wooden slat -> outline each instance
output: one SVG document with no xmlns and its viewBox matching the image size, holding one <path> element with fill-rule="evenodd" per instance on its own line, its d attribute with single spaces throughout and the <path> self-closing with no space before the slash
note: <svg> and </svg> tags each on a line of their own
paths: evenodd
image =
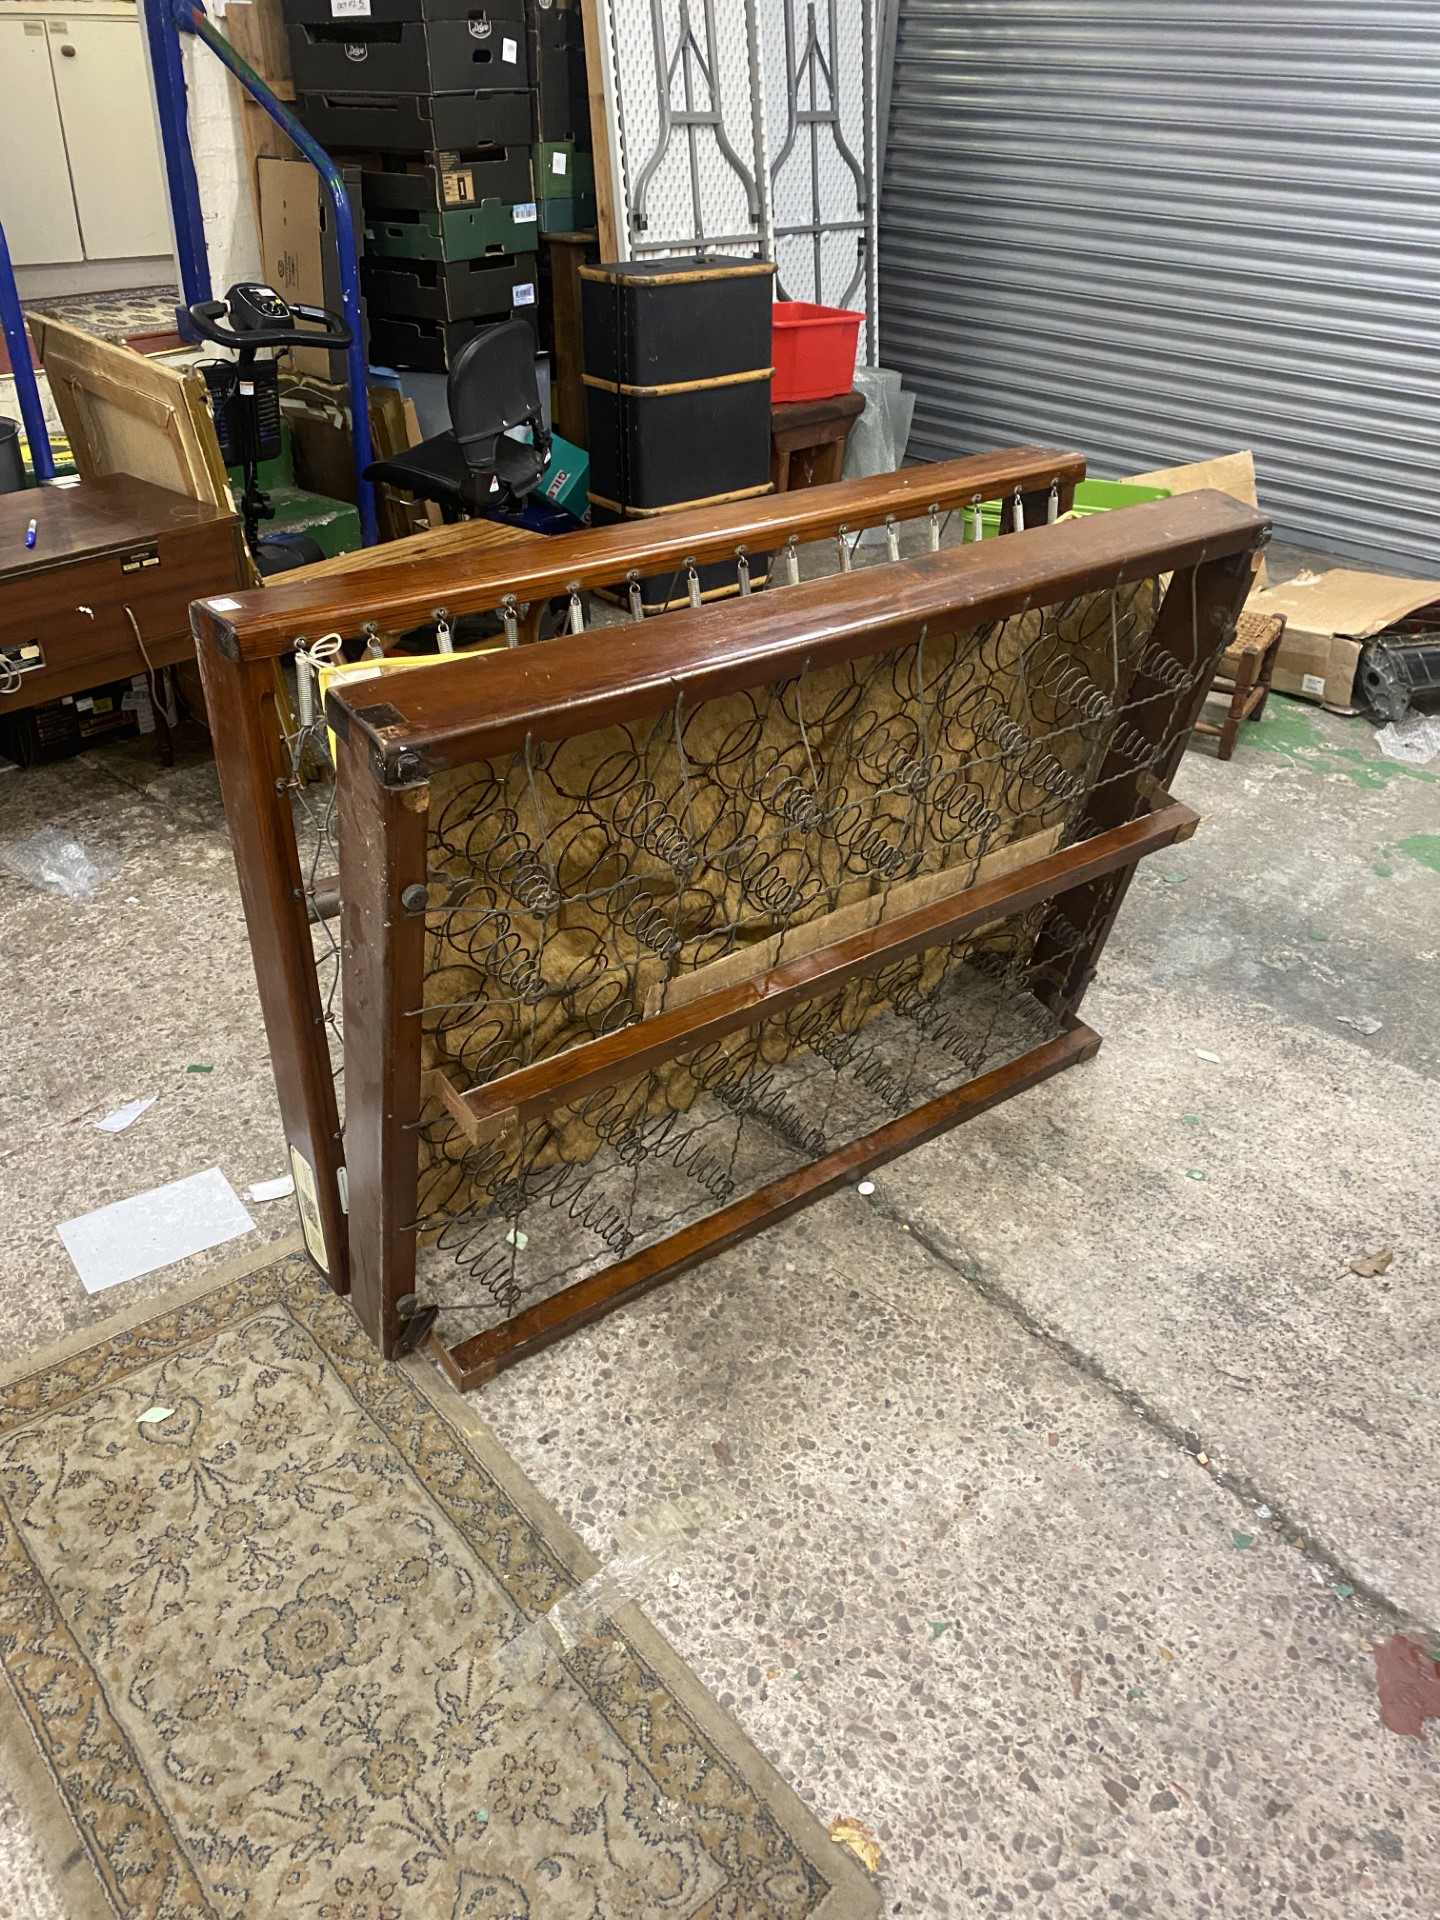
<svg viewBox="0 0 1440 1920">
<path fill-rule="evenodd" d="M 561 1339 L 905 1153 L 1065 1069 L 1095 1055 L 1101 1036 L 1078 1022 L 1064 1034 L 814 1162 L 705 1217 L 697 1223 L 560 1292 L 498 1326 L 448 1349 L 432 1335 L 431 1352 L 458 1388 L 468 1390 Z"/>
<path fill-rule="evenodd" d="M 408 1130 L 421 1105 L 421 1021 L 415 1013 L 424 994 L 424 915 L 407 909 L 404 896 L 413 888 L 425 889 L 427 815 L 424 791 L 396 794 L 379 788 L 352 756 L 342 756 L 337 772 L 346 1086 L 345 1150 L 348 1175 L 351 1300 L 357 1317 L 385 1356 L 392 1356 L 399 1327 L 397 1301 L 413 1288 L 416 1254 L 413 1226 L 417 1204 L 418 1160 L 415 1137 Z"/>
<path fill-rule="evenodd" d="M 1199 815 L 1173 801 L 1157 812 L 1081 844 L 774 967 L 765 972 L 503 1076 L 462 1096 L 473 1123 L 483 1124 L 513 1113 L 522 1126 L 602 1089 L 638 1076 L 763 1018 L 774 1018 L 796 1003 L 836 991 L 858 975 L 872 973 L 921 949 L 958 938 L 1092 880 L 1193 835 Z"/>
<path fill-rule="evenodd" d="M 313 1174 L 323 1247 L 311 1251 L 339 1293 L 349 1287 L 347 1220 L 341 1207 L 337 1171 L 341 1160 L 339 1115 L 290 804 L 289 773 L 277 710 L 277 670 L 273 663 L 228 661 L 202 639 L 199 658 L 213 746 L 250 940 L 283 1127 L 289 1146 L 299 1153 Z"/>
<path fill-rule="evenodd" d="M 519 749 L 527 738 L 551 741 L 662 711 L 684 693 L 687 704 L 838 661 L 909 645 L 938 620 L 950 631 L 1165 571 L 1182 571 L 1209 557 L 1247 553 L 1262 540 L 1268 524 L 1260 514 L 1219 493 L 1197 493 L 872 568 L 607 631 L 601 646 L 588 633 L 470 661 L 461 656 L 387 688 L 383 723 L 371 724 L 362 711 L 376 702 L 373 685 L 332 687 L 325 710 L 338 735 L 361 731 L 386 779 L 403 781 Z"/>
<path fill-rule="evenodd" d="M 843 525 L 852 531 L 924 515 L 931 503 L 952 511 L 977 499 L 994 499 L 1060 482 L 1063 492 L 1084 475 L 1084 460 L 1076 453 L 1025 447 L 858 480 L 593 529 L 499 549 L 493 522 L 472 521 L 446 531 L 453 538 L 425 546 L 429 535 L 356 557 L 359 562 L 275 577 L 262 592 L 241 596 L 238 608 L 218 612 L 198 602 L 195 613 L 224 651 L 245 658 L 272 657 L 291 650 L 297 635 L 315 636 L 335 629 L 351 637 L 372 620 L 384 631 L 404 630 L 427 619 L 437 604 L 452 614 L 493 610 L 507 593 L 522 601 L 550 597 L 576 583 L 582 590 L 616 584 L 633 569 L 647 575 L 672 570 L 690 557 L 700 563 L 734 556 L 741 546 L 754 555 L 782 547 L 792 536 L 802 542 L 827 537 Z"/>
</svg>

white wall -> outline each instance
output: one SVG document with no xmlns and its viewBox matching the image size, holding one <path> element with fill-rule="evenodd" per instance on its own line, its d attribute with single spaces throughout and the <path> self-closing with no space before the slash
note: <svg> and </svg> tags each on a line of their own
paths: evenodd
<svg viewBox="0 0 1440 1920">
<path fill-rule="evenodd" d="M 182 37 L 189 110 L 189 129 L 203 217 L 213 292 L 218 299 L 232 283 L 261 278 L 260 250 L 241 128 L 242 107 L 238 85 L 208 48 L 189 34 Z"/>
</svg>

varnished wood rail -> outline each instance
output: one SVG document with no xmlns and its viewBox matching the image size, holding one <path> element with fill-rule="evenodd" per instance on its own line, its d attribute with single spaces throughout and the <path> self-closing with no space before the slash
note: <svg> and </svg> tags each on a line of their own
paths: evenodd
<svg viewBox="0 0 1440 1920">
<path fill-rule="evenodd" d="M 887 474 L 556 536 L 523 536 L 496 543 L 493 522 L 476 521 L 472 547 L 462 527 L 427 536 L 373 550 L 351 570 L 328 566 L 314 577 L 280 576 L 263 589 L 196 603 L 191 614 L 197 637 L 232 660 L 270 659 L 333 630 L 354 638 L 371 626 L 384 637 L 431 621 L 440 607 L 452 621 L 464 614 L 495 611 L 508 596 L 523 604 L 682 568 L 783 549 L 792 538 L 800 543 L 926 517 L 933 506 L 944 516 L 983 501 L 1005 501 L 1007 527 L 1017 491 L 1022 498 L 1027 526 L 1045 521 L 1052 485 L 1063 512 L 1086 468 L 1082 455 L 1061 450 L 1021 447 Z"/>
</svg>

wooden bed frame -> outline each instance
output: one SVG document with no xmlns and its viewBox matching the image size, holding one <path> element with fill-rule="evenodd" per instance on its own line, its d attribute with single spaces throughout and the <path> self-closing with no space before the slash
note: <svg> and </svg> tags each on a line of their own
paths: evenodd
<svg viewBox="0 0 1440 1920">
<path fill-rule="evenodd" d="M 427 1333 L 441 1365 L 465 1389 L 925 1140 L 1093 1054 L 1100 1042 L 1077 1013 L 1138 860 L 1193 833 L 1197 817 L 1166 791 L 1248 590 L 1268 525 L 1258 513 L 1218 493 L 1198 493 L 715 605 L 384 680 L 333 684 L 325 708 L 337 746 L 349 1229 L 322 1218 L 332 1280 L 345 1246 L 354 1311 L 387 1356 Z M 926 664 L 945 645 L 964 666 L 964 699 L 951 711 L 936 697 L 924 768 L 880 789 L 887 807 L 925 811 L 927 783 L 950 768 L 957 725 L 974 735 L 965 765 L 1003 771 L 1013 817 L 957 864 L 916 855 L 925 897 L 888 889 L 896 874 L 867 853 L 860 877 L 875 909 L 866 925 L 838 910 L 789 958 L 802 917 L 782 918 L 756 969 L 666 1005 L 637 997 L 623 1019 L 470 1083 L 426 1054 L 426 979 L 437 928 L 470 883 L 430 852 L 440 798 L 468 779 L 528 781 L 542 838 L 546 828 L 535 779 L 569 743 L 669 740 L 669 723 L 749 700 L 768 728 L 791 728 L 796 687 L 883 683 L 928 740 Z M 421 1190 L 422 1139 L 524 1158 L 555 1116 L 622 1087 L 650 1089 L 700 1059 L 866 983 L 879 1010 L 912 960 L 931 968 L 924 996 L 904 987 L 933 1028 L 937 994 L 1002 975 L 1005 994 L 1051 1021 L 1037 1037 L 901 1111 L 876 1128 L 804 1149 L 802 1162 L 660 1235 L 624 1230 L 606 1244 L 623 1255 L 531 1301 L 500 1292 L 502 1317 L 451 1346 L 431 1331 L 438 1308 L 417 1298 L 417 1248 L 427 1221 Z M 659 567 L 672 553 L 699 559 L 780 544 L 788 510 L 809 530 L 885 523 L 902 485 L 928 506 L 940 476 L 935 468 L 874 483 L 868 507 L 844 487 L 745 505 L 740 526 L 631 527 L 576 538 L 548 569 L 529 553 L 418 580 L 379 571 L 307 611 L 305 627 L 407 624 L 438 600 L 454 612 Z M 236 846 L 290 1139 L 325 1169 L 309 1099 L 334 1091 L 316 1058 L 312 976 L 297 938 L 305 910 L 275 793 L 275 762 L 259 722 L 224 766 L 227 806 L 269 820 L 257 837 L 242 820 Z M 197 609 L 208 682 L 272 658 L 300 616 L 274 606 L 284 589 L 250 610 Z M 533 923 L 560 926 L 592 896 L 566 892 L 546 841 L 554 885 Z M 477 1224 L 475 1207 L 445 1216 Z M 1033 833 L 1047 806 L 1052 832 Z"/>
<path fill-rule="evenodd" d="M 1003 501 L 1002 528 L 1037 524 L 1069 508 L 1086 463 L 1073 451 L 1021 447 L 876 477 L 548 539 L 482 520 L 318 564 L 252 592 L 195 603 L 192 620 L 280 1105 L 310 1252 L 338 1292 L 350 1289 L 344 1145 L 330 1044 L 332 1021 L 317 973 L 311 930 L 317 894 L 334 875 L 305 872 L 297 845 L 292 799 L 300 785 L 277 663 L 294 658 L 297 647 L 337 631 L 348 640 L 374 639 L 380 647 L 443 610 L 449 619 L 514 606 L 523 635 L 532 639 L 547 599 L 603 588 L 625 591 L 631 576 L 785 550 L 790 543 L 835 540 L 850 548 L 861 531 L 926 520 L 932 544 L 950 519 L 983 502 Z M 601 651 L 612 645 L 609 631 L 592 643 Z M 323 754 L 323 729 L 316 729 L 315 746 Z"/>
</svg>

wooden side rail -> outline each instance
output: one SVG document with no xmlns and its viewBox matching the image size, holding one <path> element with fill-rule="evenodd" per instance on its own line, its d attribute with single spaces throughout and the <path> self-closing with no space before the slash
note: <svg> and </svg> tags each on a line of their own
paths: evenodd
<svg viewBox="0 0 1440 1920">
<path fill-rule="evenodd" d="M 1072 1020 L 1062 1034 L 867 1135 L 763 1187 L 595 1275 L 567 1287 L 502 1324 L 448 1348 L 432 1333 L 428 1350 L 461 1392 L 478 1387 L 503 1369 L 540 1352 L 567 1335 L 638 1298 L 895 1159 L 1098 1053 L 1102 1037 L 1084 1023 Z"/>
<path fill-rule="evenodd" d="M 913 641 L 926 626 L 944 619 L 951 630 L 1104 588 L 1246 554 L 1262 539 L 1267 523 L 1257 511 L 1212 490 L 1033 530 L 1022 539 L 959 547 L 792 588 L 783 618 L 778 597 L 751 596 L 607 631 L 603 647 L 587 644 L 581 635 L 472 660 L 462 655 L 376 688 L 375 681 L 333 685 L 326 702 L 327 719 L 342 740 L 356 731 L 368 741 L 378 777 L 389 786 L 413 785 L 439 771 L 519 749 L 528 737 L 552 741 L 659 710 L 683 693 L 688 703 L 862 654 L 882 652 Z"/>
<path fill-rule="evenodd" d="M 444 550 L 429 554 L 425 535 L 371 552 L 352 569 L 329 569 L 319 578 L 279 576 L 264 589 L 195 604 L 191 614 L 197 637 L 232 659 L 270 659 L 292 651 L 298 638 L 314 639 L 333 630 L 354 638 L 369 626 L 386 635 L 431 621 L 439 607 L 450 617 L 496 610 L 509 595 L 519 604 L 624 582 L 633 572 L 637 577 L 784 548 L 791 539 L 801 543 L 925 516 L 934 507 L 943 515 L 983 501 L 1023 499 L 1027 524 L 1045 520 L 1052 485 L 1064 512 L 1086 470 L 1083 457 L 1073 452 L 1023 447 L 893 473 L 562 535 L 495 542 L 492 523 L 477 521 L 473 550 L 453 537 L 460 529 L 447 529 Z"/>
</svg>

